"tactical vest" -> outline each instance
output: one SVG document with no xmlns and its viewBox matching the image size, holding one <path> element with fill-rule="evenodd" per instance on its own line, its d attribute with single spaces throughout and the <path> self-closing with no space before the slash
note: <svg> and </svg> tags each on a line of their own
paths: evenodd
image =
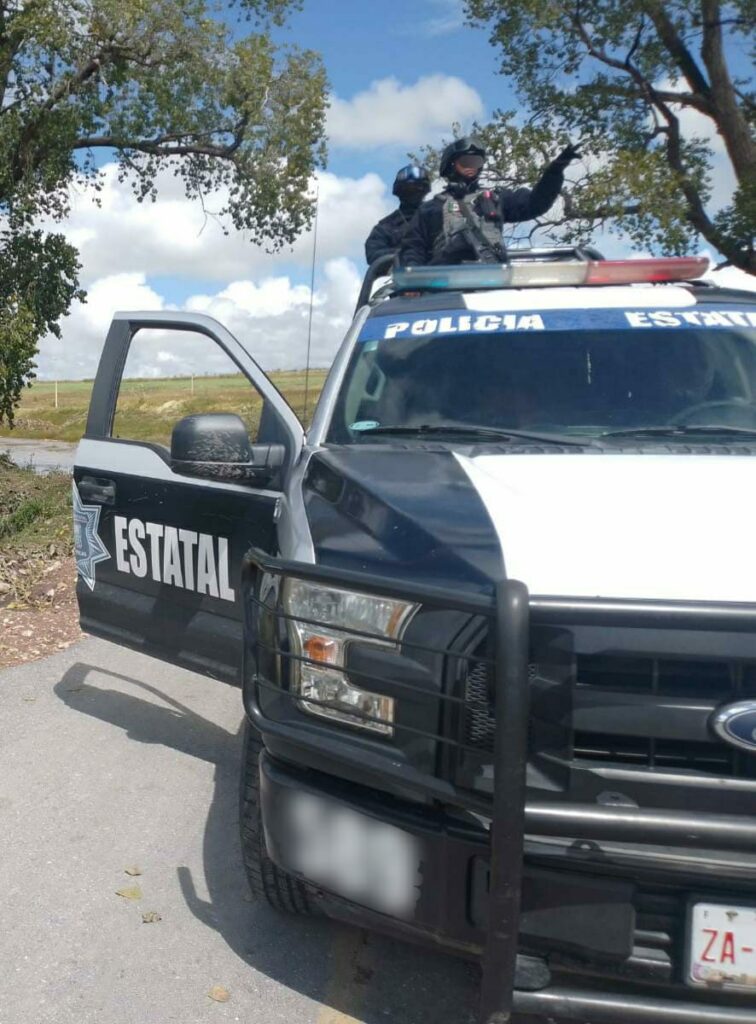
<svg viewBox="0 0 756 1024">
<path fill-rule="evenodd" d="M 476 254 L 480 255 L 480 250 L 489 249 L 496 261 L 505 259 L 505 250 L 502 239 L 502 222 L 498 220 L 491 220 L 480 215 L 474 207 L 478 198 L 490 190 L 479 189 L 468 194 L 461 200 L 451 195 L 445 196 L 443 206 L 443 229 L 434 241 L 433 262 L 439 262 L 445 251 L 453 252 L 462 248 L 465 241 Z M 463 201 L 476 227 L 465 217 L 460 206 Z"/>
</svg>

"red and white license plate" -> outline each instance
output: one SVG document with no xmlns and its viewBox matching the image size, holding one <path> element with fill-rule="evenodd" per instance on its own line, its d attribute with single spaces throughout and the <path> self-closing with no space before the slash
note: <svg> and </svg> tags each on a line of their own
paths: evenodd
<svg viewBox="0 0 756 1024">
<path fill-rule="evenodd" d="M 756 991 L 756 907 L 703 903 L 695 903 L 692 908 L 690 919 L 688 984 L 700 986 L 713 986 Z"/>
</svg>

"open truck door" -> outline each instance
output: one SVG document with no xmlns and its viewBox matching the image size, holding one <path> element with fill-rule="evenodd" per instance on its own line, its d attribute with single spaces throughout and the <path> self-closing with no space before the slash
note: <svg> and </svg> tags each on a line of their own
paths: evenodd
<svg viewBox="0 0 756 1024">
<path fill-rule="evenodd" d="M 277 548 L 275 520 L 283 483 L 301 451 L 304 435 L 297 417 L 243 345 L 212 318 L 195 313 L 117 313 L 108 334 L 94 385 L 85 434 L 77 451 L 73 480 L 75 550 L 78 573 L 77 592 L 82 628 L 87 632 L 205 674 L 230 681 L 238 681 L 242 644 L 241 567 L 244 553 L 252 546 L 275 554 Z M 212 358 L 225 354 L 240 388 L 240 405 L 255 411 L 251 425 L 232 413 L 177 416 L 168 444 L 122 436 L 118 401 L 127 360 L 137 335 L 143 340 L 151 331 L 153 338 L 165 337 L 165 332 L 200 335 Z"/>
</svg>

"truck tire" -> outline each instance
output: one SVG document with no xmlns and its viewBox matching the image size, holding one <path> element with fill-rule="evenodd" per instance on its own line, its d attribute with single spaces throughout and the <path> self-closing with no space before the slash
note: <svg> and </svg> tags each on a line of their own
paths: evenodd
<svg viewBox="0 0 756 1024">
<path fill-rule="evenodd" d="M 248 882 L 253 895 L 265 899 L 270 906 L 279 911 L 306 916 L 319 916 L 321 911 L 318 905 L 317 894 L 314 889 L 279 868 L 268 856 L 265 844 L 259 801 L 259 759 L 263 746 L 259 732 L 245 719 L 241 773 L 240 812 L 240 829 L 243 860 Z"/>
</svg>

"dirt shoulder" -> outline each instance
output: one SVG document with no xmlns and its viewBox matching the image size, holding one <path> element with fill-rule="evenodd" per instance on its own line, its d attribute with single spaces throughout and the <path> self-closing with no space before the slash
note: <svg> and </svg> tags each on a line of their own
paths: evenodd
<svg viewBox="0 0 756 1024">
<path fill-rule="evenodd" d="M 71 526 L 70 479 L 66 474 L 37 475 L 27 469 L 20 469 L 0 456 L 0 669 L 33 660 L 69 646 L 80 637 L 75 589 L 75 569 Z"/>
<path fill-rule="evenodd" d="M 75 565 L 72 556 L 62 558 L 51 557 L 47 563 L 27 560 L 0 560 L 0 591 L 4 582 L 1 576 L 7 573 L 25 573 L 30 584 L 26 597 L 21 603 L 7 593 L 0 595 L 0 669 L 35 660 L 68 647 L 81 637 L 78 620 L 78 609 L 75 592 Z"/>
</svg>

